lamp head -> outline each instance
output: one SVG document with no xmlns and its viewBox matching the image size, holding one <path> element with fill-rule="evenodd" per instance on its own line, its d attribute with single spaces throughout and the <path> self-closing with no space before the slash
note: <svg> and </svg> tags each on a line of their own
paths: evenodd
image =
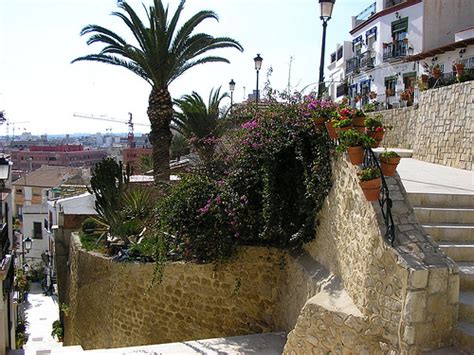
<svg viewBox="0 0 474 355">
<path fill-rule="evenodd" d="M 263 59 L 260 55 L 261 54 L 257 54 L 257 55 L 254 59 L 255 64 L 255 68 L 258 72 L 261 68 Z"/>
<path fill-rule="evenodd" d="M 234 80 L 232 78 L 231 81 L 229 83 L 229 89 L 232 93 L 235 89 L 235 86 L 236 84 Z"/>
<path fill-rule="evenodd" d="M 32 242 L 33 242 L 31 238 L 30 237 L 26 237 L 23 241 L 24 245 L 24 248 L 26 252 L 29 252 L 32 248 Z"/>
<path fill-rule="evenodd" d="M 327 21 L 331 18 L 333 9 L 335 2 L 335 0 L 319 0 L 320 8 L 320 17 L 323 21 Z"/>
</svg>

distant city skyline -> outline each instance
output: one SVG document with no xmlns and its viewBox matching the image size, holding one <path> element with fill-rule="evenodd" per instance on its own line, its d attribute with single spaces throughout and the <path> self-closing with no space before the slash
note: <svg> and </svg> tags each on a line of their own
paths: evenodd
<svg viewBox="0 0 474 355">
<path fill-rule="evenodd" d="M 0 1 L 0 110 L 5 110 L 7 118 L 13 122 L 25 122 L 16 125 L 16 135 L 25 130 L 34 134 L 49 134 L 82 132 L 87 133 L 104 132 L 108 127 L 115 131 L 126 131 L 128 127 L 117 124 L 90 120 L 73 117 L 74 112 L 112 117 L 122 121 L 127 120 L 128 112 L 132 112 L 136 123 L 148 123 L 146 112 L 150 87 L 142 80 L 124 69 L 97 63 L 86 62 L 70 64 L 71 60 L 82 55 L 97 52 L 100 46 L 86 46 L 86 38 L 78 36 L 80 31 L 86 24 L 96 24 L 110 28 L 127 37 L 128 33 L 116 17 L 109 14 L 116 10 L 117 0 L 44 0 L 40 2 L 32 0 Z M 170 90 L 174 98 L 196 91 L 206 99 L 211 88 L 221 86 L 227 92 L 230 79 L 235 79 L 234 103 L 241 101 L 255 89 L 255 74 L 253 58 L 259 52 L 263 58 L 261 77 L 262 84 L 266 79 L 266 72 L 272 65 L 273 73 L 270 79 L 273 89 L 284 90 L 288 87 L 290 57 L 293 57 L 290 82 L 291 88 L 300 89 L 317 81 L 319 66 L 322 28 L 319 16 L 319 5 L 317 0 L 295 0 L 291 2 L 263 0 L 256 2 L 248 0 L 211 0 L 203 1 L 187 0 L 182 17 L 183 21 L 201 9 L 212 9 L 220 16 L 220 23 L 209 21 L 197 30 L 217 36 L 229 36 L 241 42 L 245 49 L 244 54 L 231 50 L 215 51 L 229 59 L 232 64 L 208 64 L 195 68 L 171 85 Z M 365 0 L 337 0 L 332 18 L 328 26 L 328 38 L 326 50 L 326 59 L 337 43 L 349 38 L 351 18 L 373 2 Z M 130 4 L 142 15 L 141 1 L 130 0 Z M 170 11 L 174 11 L 179 1 L 169 0 Z M 136 133 L 147 132 L 147 128 L 136 126 Z M 0 135 L 6 135 L 6 124 L 0 126 Z M 143 0 L 146 5 L 150 5 L 151 1 Z"/>
</svg>

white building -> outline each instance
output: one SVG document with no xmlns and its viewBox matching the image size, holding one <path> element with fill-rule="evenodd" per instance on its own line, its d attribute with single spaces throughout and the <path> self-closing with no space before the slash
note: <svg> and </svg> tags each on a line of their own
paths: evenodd
<svg viewBox="0 0 474 355">
<path fill-rule="evenodd" d="M 377 100 L 389 107 L 400 105 L 400 94 L 404 91 L 411 93 L 407 104 L 413 103 L 417 77 L 421 74 L 418 63 L 406 61 L 407 58 L 450 43 L 454 42 L 454 35 L 458 31 L 473 25 L 474 21 L 474 1 L 470 0 L 376 0 L 373 4 L 358 15 L 352 18 L 352 45 L 353 57 L 346 61 L 346 78 L 349 83 L 349 94 L 353 102 L 360 100 L 359 106 L 369 101 L 368 93 L 372 91 L 377 93 Z"/>
<path fill-rule="evenodd" d="M 352 50 L 350 41 L 345 41 L 341 44 L 337 43 L 335 52 L 330 53 L 330 62 L 327 68 L 329 72 L 326 80 L 328 88 L 328 94 L 331 99 L 336 102 L 340 101 L 343 97 L 347 95 L 347 87 L 345 79 L 346 61 L 352 57 Z"/>
<path fill-rule="evenodd" d="M 32 249 L 25 255 L 24 260 L 28 265 L 32 266 L 42 262 L 41 254 L 50 249 L 48 234 L 47 232 L 48 228 L 48 207 L 46 203 L 39 205 L 25 205 L 23 208 L 23 213 L 22 230 L 23 238 L 32 238 Z"/>
</svg>

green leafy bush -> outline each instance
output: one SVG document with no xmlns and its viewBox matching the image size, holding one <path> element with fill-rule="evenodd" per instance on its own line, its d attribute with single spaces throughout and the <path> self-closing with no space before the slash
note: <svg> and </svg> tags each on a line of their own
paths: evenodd
<svg viewBox="0 0 474 355">
<path fill-rule="evenodd" d="M 385 151 L 380 154 L 380 156 L 383 158 L 399 158 L 400 156 L 399 154 L 394 151 Z"/>
<path fill-rule="evenodd" d="M 368 134 L 361 133 L 353 129 L 345 131 L 341 131 L 339 134 L 339 144 L 336 149 L 340 152 L 346 151 L 348 147 L 356 147 L 360 146 L 364 147 L 371 147 L 375 142 L 375 140 L 367 135 Z"/>
</svg>

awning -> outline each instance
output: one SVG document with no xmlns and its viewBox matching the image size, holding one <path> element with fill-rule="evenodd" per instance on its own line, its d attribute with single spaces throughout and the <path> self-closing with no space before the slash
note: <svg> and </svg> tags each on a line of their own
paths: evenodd
<svg viewBox="0 0 474 355">
<path fill-rule="evenodd" d="M 408 30 L 408 17 L 405 17 L 405 18 L 395 21 L 391 23 L 392 33 L 392 34 L 400 32 L 407 32 Z"/>
</svg>

